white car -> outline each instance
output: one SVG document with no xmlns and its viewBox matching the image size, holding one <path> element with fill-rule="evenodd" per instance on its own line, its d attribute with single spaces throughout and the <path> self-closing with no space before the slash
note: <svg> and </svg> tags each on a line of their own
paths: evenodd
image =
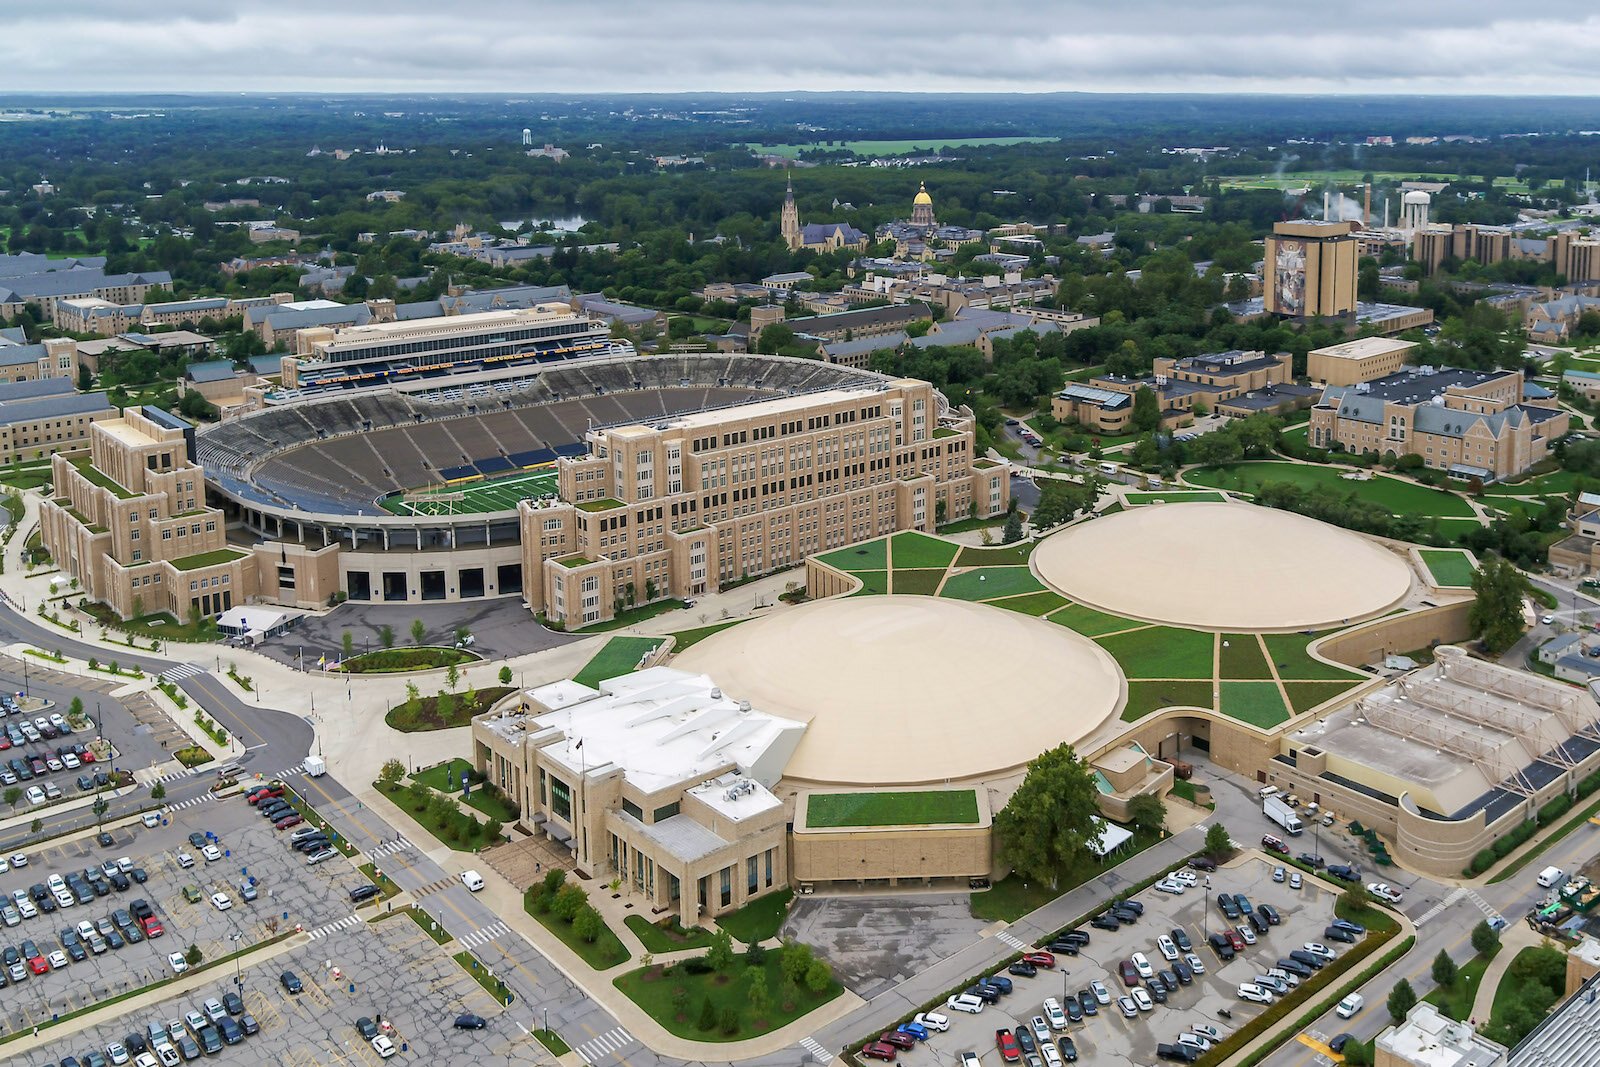
<svg viewBox="0 0 1600 1067">
<path fill-rule="evenodd" d="M 985 1005 L 983 1000 L 975 995 L 967 994 L 959 994 L 947 998 L 946 1007 L 952 1010 L 973 1014 L 981 1013 Z"/>
<path fill-rule="evenodd" d="M 64 765 L 60 758 L 52 753 L 44 757 L 44 761 L 48 770 L 52 772 L 57 772 L 64 769 Z"/>
<path fill-rule="evenodd" d="M 1169 879 L 1164 879 L 1155 883 L 1153 887 L 1156 891 L 1174 895 L 1180 895 L 1185 891 L 1185 887 L 1181 884 Z"/>
<path fill-rule="evenodd" d="M 16 906 L 23 919 L 31 919 L 37 917 L 38 911 L 32 900 L 27 897 L 25 893 L 16 900 Z"/>
<path fill-rule="evenodd" d="M 52 874 L 47 877 L 46 885 L 52 892 L 66 888 L 66 884 L 62 875 L 58 874 Z"/>
<path fill-rule="evenodd" d="M 134 1060 L 134 1067 L 158 1067 L 156 1057 L 148 1052 L 144 1052 L 137 1055 Z"/>
<path fill-rule="evenodd" d="M 77 925 L 77 932 L 80 938 L 86 942 L 97 933 L 94 923 L 88 920 L 81 920 Z"/>
<path fill-rule="evenodd" d="M 1220 1042 L 1222 1036 L 1220 1030 L 1214 1026 L 1207 1024 L 1196 1024 L 1191 1027 L 1191 1032 L 1208 1039 L 1213 1043 Z"/>
<path fill-rule="evenodd" d="M 1039 1044 L 1039 1052 L 1043 1055 L 1044 1067 L 1064 1067 L 1063 1061 L 1054 1041 L 1046 1040 Z"/>
<path fill-rule="evenodd" d="M 125 874 L 132 871 L 135 865 L 130 857 L 121 857 L 116 862 L 117 870 Z"/>
<path fill-rule="evenodd" d="M 913 1020 L 931 1032 L 948 1032 L 950 1025 L 950 1020 L 945 1016 L 937 1012 L 925 1012 L 917 1015 Z"/>
<path fill-rule="evenodd" d="M 21 852 L 12 855 L 9 859 L 10 865 L 14 868 L 22 868 L 28 866 L 29 861 L 27 855 Z"/>
<path fill-rule="evenodd" d="M 46 795 L 44 789 L 37 786 L 29 788 L 26 793 L 27 803 L 31 806 L 35 806 L 42 805 L 46 799 Z"/>
<path fill-rule="evenodd" d="M 1257 941 L 1256 935 L 1253 929 L 1249 925 L 1241 924 L 1235 928 L 1246 945 L 1255 945 Z"/>
<path fill-rule="evenodd" d="M 104 1047 L 105 1056 L 114 1067 L 129 1063 L 131 1058 L 125 1046 L 120 1042 L 113 1041 Z"/>
<path fill-rule="evenodd" d="M 159 812 L 151 811 L 144 813 L 141 817 L 141 823 L 146 828 L 157 828 L 160 824 L 161 818 Z"/>
<path fill-rule="evenodd" d="M 1245 1001 L 1262 1004 L 1270 1004 L 1273 998 L 1271 993 L 1265 988 L 1253 983 L 1242 983 L 1237 988 L 1237 995 Z"/>
<path fill-rule="evenodd" d="M 52 970 L 62 969 L 68 966 L 69 962 L 67 955 L 59 949 L 50 953 L 48 957 L 48 962 Z"/>
<path fill-rule="evenodd" d="M 1178 1036 L 1178 1043 L 1196 1048 L 1203 1052 L 1211 1050 L 1212 1041 L 1204 1035 L 1187 1032 Z"/>
<path fill-rule="evenodd" d="M 371 1039 L 371 1045 L 381 1058 L 385 1059 L 393 1057 L 397 1053 L 396 1045 L 386 1036 L 381 1034 Z"/>
<path fill-rule="evenodd" d="M 1056 1030 L 1065 1030 L 1069 1024 L 1058 1000 L 1052 997 L 1044 1000 L 1043 1009 L 1050 1028 Z M 1048 1040 L 1043 1044 L 1049 1044 Z"/>
<path fill-rule="evenodd" d="M 1197 954 L 1191 953 L 1187 953 L 1184 957 L 1184 961 L 1189 967 L 1195 975 L 1207 973 L 1203 960 Z"/>
<path fill-rule="evenodd" d="M 181 1058 L 178 1052 L 168 1040 L 154 1046 L 161 1063 L 162 1067 L 179 1067 Z"/>
<path fill-rule="evenodd" d="M 176 860 L 180 868 L 185 869 L 193 867 L 195 863 L 194 857 L 190 853 L 180 851 L 176 856 Z"/>
<path fill-rule="evenodd" d="M 1157 937 L 1157 947 L 1163 957 L 1168 961 L 1177 961 L 1179 957 L 1178 949 L 1170 936 L 1164 934 Z"/>
<path fill-rule="evenodd" d="M 1154 1004 L 1147 991 L 1142 987 L 1135 987 L 1128 991 L 1140 1012 L 1147 1012 L 1153 1010 Z"/>
<path fill-rule="evenodd" d="M 1541 623 L 1545 625 L 1550 625 L 1554 623 L 1556 618 L 1554 614 L 1548 614 L 1548 613 L 1541 616 Z"/>
<path fill-rule="evenodd" d="M 61 760 L 64 766 L 68 769 L 78 769 L 81 765 L 81 761 L 75 753 L 69 752 L 61 754 Z"/>
<path fill-rule="evenodd" d="M 1141 952 L 1134 952 L 1130 959 L 1139 977 L 1147 980 L 1153 977 L 1154 971 L 1147 957 Z"/>
<path fill-rule="evenodd" d="M 1403 898 L 1402 891 L 1393 887 L 1386 883 L 1375 882 L 1368 884 L 1367 890 L 1375 897 L 1391 904 L 1399 904 Z"/>
<path fill-rule="evenodd" d="M 219 911 L 229 910 L 234 904 L 228 894 L 222 892 L 218 892 L 211 895 L 210 900 L 211 904 Z"/>
<path fill-rule="evenodd" d="M 1302 948 L 1306 951 L 1320 957 L 1325 960 L 1331 961 L 1336 957 L 1336 953 L 1325 944 L 1314 942 L 1308 942 L 1303 944 Z"/>
<path fill-rule="evenodd" d="M 215 844 L 208 844 L 201 848 L 202 855 L 208 863 L 219 861 L 222 857 L 222 853 Z"/>
<path fill-rule="evenodd" d="M 1300 979 L 1292 973 L 1280 968 L 1272 968 L 1267 971 L 1268 975 L 1277 979 L 1292 988 L 1298 986 Z"/>
<path fill-rule="evenodd" d="M 76 905 L 76 899 L 72 893 L 65 888 L 52 890 L 52 893 L 59 909 L 63 909 L 72 907 Z"/>
<path fill-rule="evenodd" d="M 1180 868 L 1171 872 L 1166 876 L 1168 880 L 1175 881 L 1188 887 L 1195 887 L 1198 883 L 1198 876 L 1194 871 L 1184 868 Z"/>
<path fill-rule="evenodd" d="M 963 1051 L 959 1053 L 959 1067 L 982 1067 L 978 1055 L 970 1051 Z"/>
<path fill-rule="evenodd" d="M 1289 879 L 1289 887 L 1293 890 L 1300 890 L 1303 886 L 1303 878 L 1301 872 L 1297 870 L 1291 873 Z"/>
<path fill-rule="evenodd" d="M 167 955 L 167 961 L 174 974 L 180 974 L 184 972 L 188 969 L 188 965 L 184 957 L 181 953 L 174 952 Z"/>
<path fill-rule="evenodd" d="M 1030 1021 L 1030 1027 L 1038 1042 L 1042 1044 L 1047 1044 L 1051 1042 L 1050 1028 L 1043 1015 L 1035 1015 Z"/>
<path fill-rule="evenodd" d="M 1117 1006 L 1122 1015 L 1127 1019 L 1132 1019 L 1137 1017 L 1138 1011 L 1138 1007 L 1132 998 L 1128 996 L 1118 997 Z"/>
<path fill-rule="evenodd" d="M 1098 979 L 1090 983 L 1089 988 L 1095 999 L 1102 1006 L 1110 1006 L 1112 998 L 1106 985 Z"/>
<path fill-rule="evenodd" d="M 1277 996 L 1285 996 L 1289 990 L 1287 983 L 1269 974 L 1255 976 L 1254 983 L 1267 989 Z"/>
</svg>

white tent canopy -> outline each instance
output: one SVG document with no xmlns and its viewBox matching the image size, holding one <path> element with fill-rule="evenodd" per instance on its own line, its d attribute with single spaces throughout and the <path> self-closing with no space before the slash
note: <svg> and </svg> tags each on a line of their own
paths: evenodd
<svg viewBox="0 0 1600 1067">
<path fill-rule="evenodd" d="M 1095 822 L 1098 828 L 1098 837 L 1088 843 L 1089 850 L 1099 857 L 1105 857 L 1131 840 L 1133 836 L 1133 832 L 1096 817 Z"/>
<path fill-rule="evenodd" d="M 285 613 L 266 608 L 241 606 L 229 609 L 218 617 L 216 624 L 219 631 L 236 636 L 251 634 L 269 635 L 285 628 L 289 619 Z"/>
</svg>

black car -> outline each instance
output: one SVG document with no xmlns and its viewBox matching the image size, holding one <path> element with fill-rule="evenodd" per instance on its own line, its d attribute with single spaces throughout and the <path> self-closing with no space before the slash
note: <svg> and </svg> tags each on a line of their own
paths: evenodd
<svg viewBox="0 0 1600 1067">
<path fill-rule="evenodd" d="M 135 884 L 145 884 L 148 876 L 144 869 L 136 866 L 129 871 L 129 876 Z"/>
<path fill-rule="evenodd" d="M 1187 952 L 1192 950 L 1192 944 L 1186 932 L 1182 927 L 1171 929 L 1170 935 L 1175 945 L 1180 951 Z"/>
<path fill-rule="evenodd" d="M 382 892 L 377 885 L 367 884 L 350 889 L 348 896 L 352 903 L 361 903 L 376 897 Z"/>
<path fill-rule="evenodd" d="M 1193 869 L 1205 872 L 1215 872 L 1217 869 L 1217 865 L 1212 859 L 1205 857 L 1197 857 L 1189 861 L 1189 866 Z"/>
<path fill-rule="evenodd" d="M 1139 917 L 1139 913 L 1118 903 L 1111 909 L 1111 913 L 1123 924 L 1131 925 L 1137 923 Z"/>
<path fill-rule="evenodd" d="M 1091 941 L 1090 935 L 1085 931 L 1073 929 L 1065 931 L 1059 934 L 1057 940 L 1062 941 L 1075 943 L 1081 946 L 1087 946 Z"/>
<path fill-rule="evenodd" d="M 325 836 L 309 837 L 293 843 L 293 848 L 303 853 L 308 853 L 329 847 L 331 841 Z"/>
<path fill-rule="evenodd" d="M 101 831 L 96 838 L 97 843 L 102 847 L 109 848 L 115 847 L 116 842 L 114 838 L 109 832 Z M 99 883 L 95 883 L 98 890 Z"/>
<path fill-rule="evenodd" d="M 1328 1047 L 1336 1054 L 1342 1054 L 1345 1047 L 1350 1041 L 1354 1039 L 1353 1035 L 1349 1033 L 1342 1033 L 1333 1037 L 1328 1043 Z"/>
<path fill-rule="evenodd" d="M 1079 956 L 1080 948 L 1079 943 L 1074 941 L 1057 940 L 1049 943 L 1046 947 L 1050 952 L 1071 956 Z"/>
<path fill-rule="evenodd" d="M 204 833 L 196 831 L 189 834 L 187 839 L 189 843 L 193 848 L 198 849 L 202 848 L 209 842 L 207 837 Z"/>
<path fill-rule="evenodd" d="M 1333 926 L 1328 926 L 1323 933 L 1326 940 L 1347 944 L 1354 943 L 1356 939 L 1355 935 L 1341 927 Z"/>
<path fill-rule="evenodd" d="M 244 1038 L 244 1033 L 238 1022 L 230 1017 L 224 1017 L 218 1021 L 216 1025 L 220 1031 L 222 1039 L 226 1045 L 233 1045 L 241 1043 Z"/>
<path fill-rule="evenodd" d="M 1296 856 L 1297 861 L 1307 865 L 1315 869 L 1320 869 L 1324 864 L 1323 858 L 1319 855 L 1308 853 L 1301 853 Z"/>
<path fill-rule="evenodd" d="M 1002 995 L 1009 995 L 1013 990 L 1013 983 L 1007 978 L 998 975 L 981 980 L 983 984 L 987 984 L 992 986 L 999 990 Z"/>
<path fill-rule="evenodd" d="M 1018 1025 L 1015 1029 L 1014 1034 L 1021 1051 L 1025 1056 L 1035 1054 L 1037 1050 L 1036 1042 L 1031 1029 L 1025 1026 Z"/>
<path fill-rule="evenodd" d="M 1269 925 L 1274 926 L 1278 925 L 1282 922 L 1281 915 L 1273 905 L 1264 903 L 1257 906 L 1256 913 L 1263 917 Z"/>
<path fill-rule="evenodd" d="M 130 888 L 132 883 L 127 875 L 119 871 L 109 875 L 109 881 L 113 888 L 120 892 L 126 891 Z"/>
<path fill-rule="evenodd" d="M 1239 917 L 1240 910 L 1234 896 L 1229 893 L 1220 893 L 1217 898 L 1217 906 L 1229 920 L 1233 920 Z"/>
<path fill-rule="evenodd" d="M 1078 1059 L 1078 1053 L 1073 1040 L 1070 1036 L 1061 1036 L 1056 1039 L 1064 1062 L 1076 1062 Z"/>
<path fill-rule="evenodd" d="M 258 1033 L 260 1028 L 258 1023 L 252 1014 L 247 1011 L 239 1017 L 238 1022 L 241 1028 L 246 1036 L 253 1036 Z"/>
<path fill-rule="evenodd" d="M 1119 901 L 1113 906 L 1116 908 L 1124 908 L 1132 911 L 1137 915 L 1142 916 L 1145 910 L 1144 905 L 1136 899 L 1131 898 Z"/>
<path fill-rule="evenodd" d="M 1268 932 L 1270 924 L 1257 910 L 1248 913 L 1248 919 L 1251 926 L 1257 934 L 1264 934 Z"/>
<path fill-rule="evenodd" d="M 378 1035 L 379 1029 L 370 1017 L 362 1016 L 355 1020 L 354 1026 L 363 1039 L 370 1041 Z"/>
<path fill-rule="evenodd" d="M 1294 950 L 1289 954 L 1289 958 L 1315 970 L 1319 970 L 1324 966 L 1326 961 L 1320 955 L 1303 950 Z"/>
<path fill-rule="evenodd" d="M 1081 1023 L 1084 1018 L 1083 1008 L 1077 997 L 1066 996 L 1062 1005 L 1070 1023 Z"/>
<path fill-rule="evenodd" d="M 1160 970 L 1155 973 L 1155 977 L 1160 980 L 1169 994 L 1177 991 L 1181 983 L 1174 969 L 1169 968 Z"/>
<path fill-rule="evenodd" d="M 1349 865 L 1336 864 L 1326 867 L 1326 874 L 1347 881 L 1357 881 L 1360 877 L 1359 871 Z"/>
<path fill-rule="evenodd" d="M 297 995 L 303 992 L 303 982 L 292 970 L 283 972 L 280 976 L 280 984 L 285 991 L 292 995 Z"/>
<path fill-rule="evenodd" d="M 123 1038 L 123 1044 L 129 1052 L 136 1055 L 148 1051 L 147 1043 L 144 1037 L 137 1032 L 131 1032 Z"/>
<path fill-rule="evenodd" d="M 221 999 L 225 1010 L 230 1016 L 238 1016 L 244 1014 L 245 1006 L 241 997 L 235 992 L 224 992 Z"/>
<path fill-rule="evenodd" d="M 1163 983 L 1154 977 L 1146 983 L 1147 992 L 1153 1001 L 1158 1004 L 1166 1004 L 1168 997 L 1167 992 Z"/>
<path fill-rule="evenodd" d="M 1222 933 L 1212 933 L 1207 940 L 1219 958 L 1225 961 L 1233 958 L 1235 954 L 1233 949 L 1227 938 Z"/>
<path fill-rule="evenodd" d="M 76 784 L 81 791 L 89 791 L 94 788 L 94 784 L 92 776 L 85 774 L 77 777 Z"/>
<path fill-rule="evenodd" d="M 469 1012 L 458 1015 L 453 1024 L 454 1028 L 461 1029 L 481 1030 L 486 1028 L 488 1024 L 484 1018 Z"/>
<path fill-rule="evenodd" d="M 1288 958 L 1282 958 L 1277 961 L 1277 967 L 1302 979 L 1311 977 L 1313 969 L 1294 959 Z"/>
<path fill-rule="evenodd" d="M 1091 990 L 1085 989 L 1080 992 L 1076 998 L 1083 1014 L 1087 1016 L 1098 1016 L 1098 1002 Z"/>
<path fill-rule="evenodd" d="M 196 1035 L 202 1048 L 208 1056 L 218 1054 L 222 1049 L 223 1043 L 216 1027 L 212 1025 L 206 1025 L 199 1028 Z"/>
<path fill-rule="evenodd" d="M 1035 977 L 1037 973 L 1037 969 L 1034 964 L 1019 960 L 1008 967 L 1007 969 L 1010 974 L 1021 977 Z"/>
<path fill-rule="evenodd" d="M 988 984 L 981 983 L 964 990 L 964 994 L 975 996 L 989 1004 L 997 1003 L 1002 995 L 998 989 Z"/>
<path fill-rule="evenodd" d="M 1186 962 L 1181 961 L 1177 961 L 1172 964 L 1171 969 L 1181 985 L 1188 985 L 1192 984 L 1194 976 L 1192 970 Z"/>
<path fill-rule="evenodd" d="M 1121 924 L 1116 917 L 1107 912 L 1097 916 L 1090 920 L 1089 925 L 1098 929 L 1110 931 L 1114 931 L 1119 929 Z"/>
<path fill-rule="evenodd" d="M 1162 1059 L 1186 1063 L 1195 1062 L 1199 1057 L 1201 1050 L 1196 1047 L 1179 1043 L 1170 1044 L 1162 1043 L 1157 1045 L 1157 1056 Z"/>
<path fill-rule="evenodd" d="M 1330 925 L 1344 930 L 1357 936 L 1365 934 L 1367 931 L 1365 926 L 1361 924 L 1340 918 L 1334 920 Z"/>
</svg>

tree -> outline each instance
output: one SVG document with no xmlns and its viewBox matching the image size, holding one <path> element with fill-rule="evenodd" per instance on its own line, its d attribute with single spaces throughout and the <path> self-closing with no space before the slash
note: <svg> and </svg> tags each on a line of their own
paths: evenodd
<svg viewBox="0 0 1600 1067">
<path fill-rule="evenodd" d="M 20 801 L 23 795 L 23 791 L 20 787 L 12 786 L 5 789 L 3 796 L 6 803 L 10 808 L 14 810 Z"/>
<path fill-rule="evenodd" d="M 759 354 L 777 354 L 795 341 L 795 332 L 793 328 L 783 323 L 772 323 L 762 328 L 757 344 L 757 350 Z"/>
<path fill-rule="evenodd" d="M 1156 834 L 1164 827 L 1166 814 L 1165 805 L 1159 796 L 1151 794 L 1143 794 L 1130 800 L 1127 807 L 1129 820 L 1137 830 L 1149 834 Z"/>
<path fill-rule="evenodd" d="M 814 994 L 820 995 L 828 989 L 833 980 L 831 967 L 826 961 L 819 959 L 813 959 L 806 972 L 804 981 L 807 988 Z"/>
<path fill-rule="evenodd" d="M 1233 843 L 1225 826 L 1218 822 L 1207 828 L 1204 844 L 1206 854 L 1215 858 L 1225 857 L 1233 852 Z"/>
<path fill-rule="evenodd" d="M 585 942 L 591 944 L 597 941 L 605 927 L 603 920 L 596 909 L 591 905 L 585 903 L 577 912 L 573 919 L 573 929 L 575 934 Z"/>
<path fill-rule="evenodd" d="M 1370 909 L 1373 905 L 1373 899 L 1370 893 L 1363 884 L 1356 882 L 1347 886 L 1341 894 L 1340 901 L 1341 909 L 1347 913 L 1354 914 Z"/>
<path fill-rule="evenodd" d="M 1204 465 L 1224 465 L 1237 462 L 1243 458 L 1243 448 L 1238 439 L 1232 434 L 1219 431 L 1203 435 L 1190 445 L 1190 458 L 1196 463 Z"/>
<path fill-rule="evenodd" d="M 1008 515 L 1005 522 L 1002 535 L 1002 543 L 1009 544 L 1020 541 L 1023 536 L 1023 527 L 1019 512 L 1013 510 Z"/>
<path fill-rule="evenodd" d="M 354 649 L 354 638 L 352 633 L 348 630 L 344 630 L 341 635 L 342 659 L 348 659 L 353 655 Z"/>
<path fill-rule="evenodd" d="M 420 618 L 413 620 L 409 632 L 414 644 L 420 646 L 423 642 L 427 634 L 427 630 L 425 625 Z"/>
<path fill-rule="evenodd" d="M 731 936 L 727 930 L 719 928 L 714 935 L 705 959 L 717 972 L 724 974 L 731 972 L 735 962 L 735 955 Z"/>
<path fill-rule="evenodd" d="M 703 1000 L 698 1021 L 698 1030 L 709 1031 L 716 1027 L 716 1012 L 711 1000 L 707 995 Z"/>
<path fill-rule="evenodd" d="M 1098 815 L 1098 791 L 1091 772 L 1069 745 L 1063 744 L 1036 757 L 1030 764 L 1023 782 L 994 822 L 1000 837 L 1002 859 L 1025 879 L 1046 880 L 1054 887 L 1061 871 L 1070 864 L 1087 861 Z"/>
<path fill-rule="evenodd" d="M 503 836 L 504 830 L 504 826 L 502 822 L 495 818 L 491 817 L 484 825 L 484 831 L 486 839 L 490 840 L 497 841 Z"/>
<path fill-rule="evenodd" d="M 1393 1022 L 1399 1023 L 1417 1003 L 1417 997 L 1407 979 L 1401 978 L 1393 987 L 1387 1000 L 1387 1009 Z"/>
<path fill-rule="evenodd" d="M 513 674 L 512 669 L 508 666 L 502 666 L 498 673 L 498 680 L 503 685 L 510 685 L 513 679 Z"/>
<path fill-rule="evenodd" d="M 386 793 L 391 792 L 398 786 L 405 774 L 405 765 L 397 759 L 391 758 L 382 765 L 378 777 L 378 783 Z"/>
<path fill-rule="evenodd" d="M 84 705 L 81 697 L 74 696 L 69 707 L 69 718 L 76 720 L 82 718 L 84 714 Z"/>
<path fill-rule="evenodd" d="M 158 802 L 164 800 L 166 795 L 166 791 L 164 783 L 157 782 L 152 788 L 150 794 L 151 799 Z"/>
<path fill-rule="evenodd" d="M 431 795 L 429 788 L 421 782 L 414 780 L 406 786 L 407 799 L 413 812 L 419 811 L 427 805 Z"/>
<path fill-rule="evenodd" d="M 745 961 L 748 967 L 763 967 L 765 963 L 766 950 L 764 946 L 758 942 L 750 944 L 745 953 Z"/>
<path fill-rule="evenodd" d="M 737 1007 L 732 1004 L 725 1004 L 720 1014 L 719 1021 L 719 1027 L 723 1034 L 731 1036 L 737 1033 L 739 1029 L 739 1015 Z"/>
<path fill-rule="evenodd" d="M 758 1021 L 763 1020 L 771 1007 L 772 995 L 766 969 L 761 966 L 748 966 L 746 972 L 748 983 L 747 996 L 753 1016 Z"/>
<path fill-rule="evenodd" d="M 1523 631 L 1522 603 L 1529 586 L 1526 578 L 1510 561 L 1499 555 L 1491 553 L 1483 559 L 1472 581 L 1472 589 L 1476 597 L 1469 613 L 1469 627 L 1490 653 L 1498 655 L 1511 647 L 1520 637 Z"/>
<path fill-rule="evenodd" d="M 203 954 L 197 945 L 191 943 L 185 952 L 184 957 L 185 961 L 191 966 L 196 966 L 203 960 Z"/>
<path fill-rule="evenodd" d="M 456 663 L 453 662 L 447 666 L 446 680 L 448 689 L 453 691 L 459 683 L 460 679 L 460 672 Z"/>
<path fill-rule="evenodd" d="M 560 868 L 552 868 L 545 872 L 542 882 L 542 889 L 545 894 L 554 896 L 559 891 L 565 883 L 567 871 Z"/>
<path fill-rule="evenodd" d="M 436 698 L 436 713 L 441 722 L 451 722 L 455 716 L 457 705 L 457 696 L 449 691 L 440 691 Z"/>
<path fill-rule="evenodd" d="M 1471 935 L 1471 943 L 1475 952 L 1481 955 L 1488 955 L 1499 943 L 1499 936 L 1497 931 L 1492 927 L 1487 920 L 1480 920 L 1473 929 Z"/>
<path fill-rule="evenodd" d="M 810 947 L 791 938 L 786 938 L 780 951 L 780 970 L 783 975 L 797 985 L 802 982 L 812 960 L 812 951 Z"/>
<path fill-rule="evenodd" d="M 393 648 L 395 641 L 395 634 L 392 626 L 388 624 L 384 624 L 379 627 L 379 636 L 380 644 L 386 649 Z"/>
<path fill-rule="evenodd" d="M 798 999 L 799 991 L 799 983 L 787 974 L 781 974 L 779 986 L 779 1004 L 785 1012 L 793 1011 Z"/>
<path fill-rule="evenodd" d="M 98 795 L 92 805 L 92 811 L 96 819 L 97 825 L 103 825 L 104 817 L 109 808 L 109 804 L 103 795 Z"/>
<path fill-rule="evenodd" d="M 1458 975 L 1457 965 L 1446 950 L 1441 949 L 1432 962 L 1431 971 L 1432 977 L 1438 986 L 1447 988 L 1453 985 Z"/>
<path fill-rule="evenodd" d="M 407 697 L 407 705 L 413 708 L 415 708 L 420 698 L 420 689 L 414 681 L 407 681 L 405 690 Z"/>
<path fill-rule="evenodd" d="M 559 918 L 572 921 L 580 909 L 587 906 L 587 894 L 583 888 L 575 884 L 569 884 L 561 887 L 552 900 L 551 912 Z"/>
<path fill-rule="evenodd" d="M 687 1009 L 690 998 L 690 992 L 687 986 L 680 981 L 674 987 L 671 998 L 674 1009 L 674 1017 L 680 1021 L 687 1020 Z"/>
<path fill-rule="evenodd" d="M 1147 432 L 1155 429 L 1159 426 L 1161 417 L 1160 406 L 1156 393 L 1148 386 L 1141 385 L 1135 390 L 1131 415 L 1131 424 L 1136 432 Z"/>
</svg>

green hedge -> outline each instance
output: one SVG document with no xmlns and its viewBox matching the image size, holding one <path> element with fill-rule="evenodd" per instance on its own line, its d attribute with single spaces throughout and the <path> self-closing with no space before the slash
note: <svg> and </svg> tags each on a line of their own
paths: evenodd
<svg viewBox="0 0 1600 1067">
<path fill-rule="evenodd" d="M 1576 802 L 1600 790 L 1600 771 L 1595 771 L 1578 782 L 1573 795 L 1564 794 L 1553 799 L 1538 809 L 1535 819 L 1525 821 L 1512 831 L 1495 842 L 1491 847 L 1478 852 L 1464 872 L 1465 876 L 1472 877 L 1482 874 L 1530 838 L 1539 829 L 1550 825 L 1570 811 Z"/>
</svg>

